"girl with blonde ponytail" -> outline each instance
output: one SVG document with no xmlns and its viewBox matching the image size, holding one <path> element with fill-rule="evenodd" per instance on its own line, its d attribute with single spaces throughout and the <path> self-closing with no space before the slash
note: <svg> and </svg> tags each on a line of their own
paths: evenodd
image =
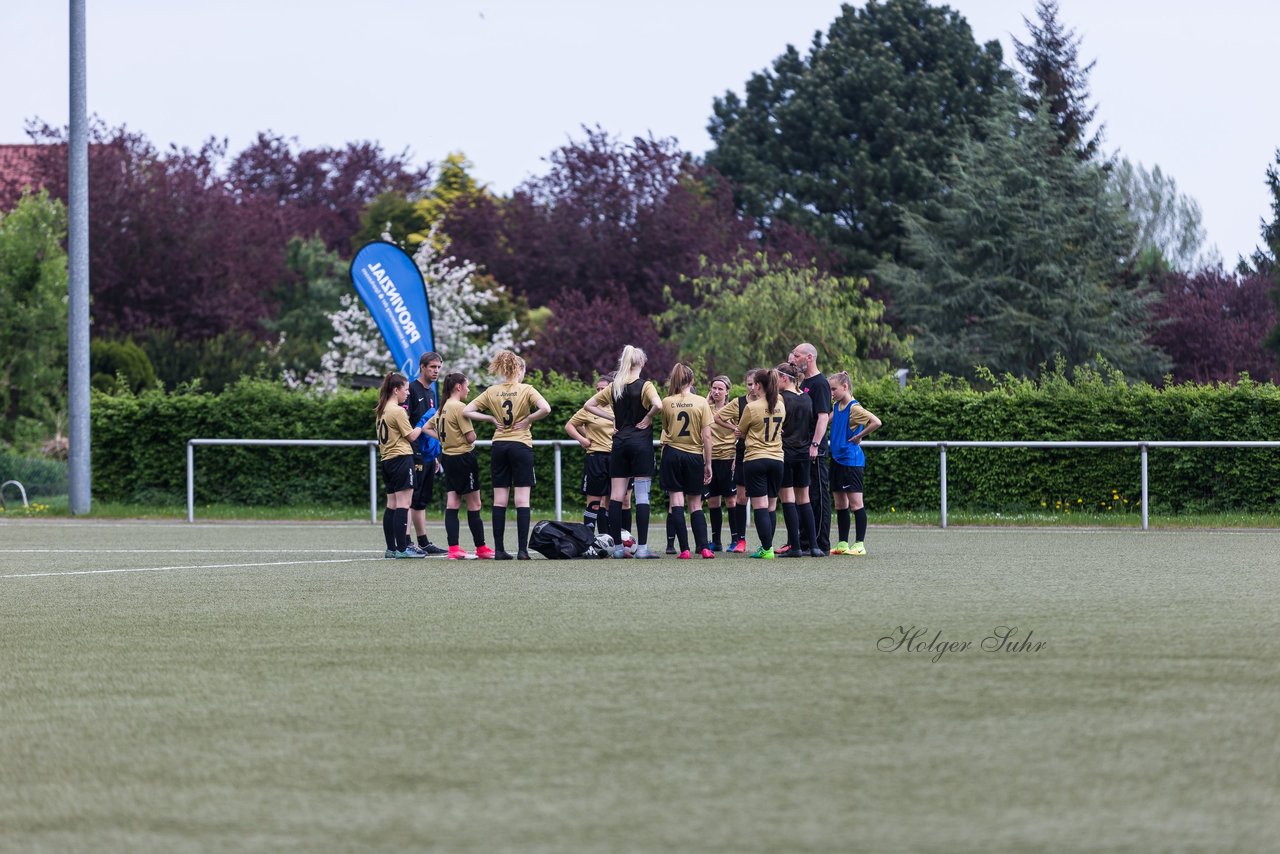
<svg viewBox="0 0 1280 854">
<path fill-rule="evenodd" d="M 609 529 L 616 543 L 620 541 L 622 526 L 622 503 L 630 482 L 634 477 L 635 509 L 637 550 L 635 556 L 639 558 L 656 558 L 647 545 L 650 510 L 649 496 L 654 469 L 652 422 L 660 409 L 662 400 L 652 382 L 640 379 L 647 360 L 643 350 L 627 344 L 621 354 L 613 382 L 590 399 L 584 407 L 589 413 L 613 420 L 615 433 L 610 458 L 610 476 Z M 615 547 L 614 557 L 624 557 L 625 553 L 620 545 Z"/>
<path fill-rule="evenodd" d="M 538 391 L 523 381 L 526 371 L 525 361 L 511 350 L 501 350 L 491 361 L 487 372 L 500 378 L 500 382 L 489 387 L 465 407 L 463 415 L 472 420 L 486 421 L 495 425 L 491 455 L 491 479 L 494 493 L 492 513 L 495 560 L 511 560 L 512 556 L 504 548 L 506 511 L 513 488 L 517 514 L 518 549 L 516 559 L 531 560 L 527 548 L 531 517 L 530 496 L 535 479 L 531 424 L 550 414 L 550 406 Z"/>
</svg>

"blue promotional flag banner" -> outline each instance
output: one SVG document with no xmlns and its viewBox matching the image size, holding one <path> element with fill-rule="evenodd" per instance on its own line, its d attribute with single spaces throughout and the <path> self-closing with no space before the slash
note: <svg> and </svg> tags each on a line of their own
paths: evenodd
<svg viewBox="0 0 1280 854">
<path fill-rule="evenodd" d="M 354 287 L 373 317 L 402 373 L 411 378 L 417 376 L 420 355 L 435 349 L 427 291 L 421 273 L 412 258 L 399 247 L 386 241 L 373 241 L 360 248 L 352 262 L 350 274 Z"/>
</svg>

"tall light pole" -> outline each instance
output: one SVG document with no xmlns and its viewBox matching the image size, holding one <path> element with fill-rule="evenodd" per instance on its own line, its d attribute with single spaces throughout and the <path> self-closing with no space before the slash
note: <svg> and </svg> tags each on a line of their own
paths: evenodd
<svg viewBox="0 0 1280 854">
<path fill-rule="evenodd" d="M 88 514 L 91 501 L 89 345 L 88 182 L 88 137 L 85 0 L 70 0 L 70 108 L 68 145 L 69 173 L 68 216 L 68 395 L 69 459 L 68 472 L 70 512 L 74 515 Z"/>
</svg>

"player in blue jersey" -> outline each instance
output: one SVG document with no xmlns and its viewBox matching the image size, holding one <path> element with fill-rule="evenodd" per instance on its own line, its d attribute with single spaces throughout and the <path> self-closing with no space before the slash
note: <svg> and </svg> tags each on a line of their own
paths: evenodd
<svg viewBox="0 0 1280 854">
<path fill-rule="evenodd" d="M 830 385 L 834 403 L 830 432 L 831 467 L 830 478 L 833 501 L 837 513 L 839 541 L 831 550 L 831 554 L 866 555 L 865 541 L 867 518 L 864 502 L 864 480 L 865 454 L 861 446 L 862 440 L 882 426 L 881 420 L 863 407 L 852 395 L 851 381 L 847 371 L 830 376 Z M 850 546 L 849 537 L 851 512 L 855 525 L 854 541 Z"/>
</svg>

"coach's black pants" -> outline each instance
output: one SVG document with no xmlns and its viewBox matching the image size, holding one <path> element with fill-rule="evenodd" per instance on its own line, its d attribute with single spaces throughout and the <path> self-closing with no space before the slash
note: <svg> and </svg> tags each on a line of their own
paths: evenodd
<svg viewBox="0 0 1280 854">
<path fill-rule="evenodd" d="M 827 455 L 821 455 L 811 460 L 810 499 L 815 517 L 818 543 L 817 547 L 829 554 L 831 547 L 830 535 L 831 531 L 831 497 L 829 481 L 829 464 Z"/>
</svg>

